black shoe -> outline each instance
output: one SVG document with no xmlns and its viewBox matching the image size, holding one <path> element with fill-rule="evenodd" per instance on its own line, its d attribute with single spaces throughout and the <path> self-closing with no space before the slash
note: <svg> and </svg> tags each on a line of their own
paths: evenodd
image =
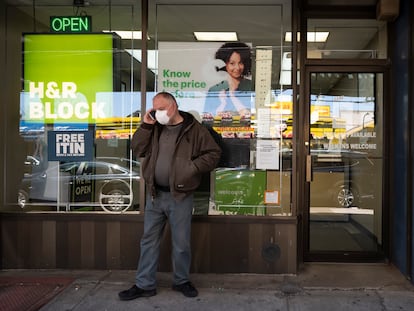
<svg viewBox="0 0 414 311">
<path fill-rule="evenodd" d="M 194 297 L 198 296 L 198 292 L 196 288 L 194 287 L 192 283 L 188 281 L 188 282 L 178 285 L 173 285 L 172 288 L 173 290 L 181 292 L 184 296 L 189 297 Z"/>
<path fill-rule="evenodd" d="M 143 289 L 140 288 L 135 285 L 133 285 L 130 289 L 119 292 L 118 297 L 119 295 L 120 300 L 130 300 L 142 297 L 150 297 L 156 295 L 156 289 L 147 290 Z"/>
</svg>

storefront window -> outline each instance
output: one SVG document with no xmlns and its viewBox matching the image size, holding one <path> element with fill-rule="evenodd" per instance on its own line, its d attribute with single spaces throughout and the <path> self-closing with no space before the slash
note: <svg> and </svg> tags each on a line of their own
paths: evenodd
<svg viewBox="0 0 414 311">
<path fill-rule="evenodd" d="M 156 5 L 156 26 L 153 30 L 157 39 L 154 46 L 157 53 L 155 91 L 170 91 L 176 96 L 181 110 L 195 114 L 204 125 L 215 131 L 224 152 L 218 168 L 205 178 L 196 195 L 194 213 L 198 215 L 249 215 L 262 216 L 291 214 L 290 205 L 293 107 L 291 83 L 291 45 L 283 40 L 283 33 L 290 28 L 290 4 L 258 5 L 250 1 L 236 5 Z M 218 37 L 203 40 L 200 35 L 232 35 L 233 39 Z M 234 84 L 237 77 L 239 82 Z"/>
<path fill-rule="evenodd" d="M 140 4 L 119 0 L 116 4 L 102 5 L 84 4 L 65 6 L 35 3 L 31 5 L 7 6 L 8 67 L 11 104 L 6 107 L 7 120 L 14 120 L 13 126 L 6 125 L 5 177 L 6 209 L 64 211 L 100 211 L 111 212 L 142 211 L 144 189 L 140 175 L 140 163 L 130 151 L 130 138 L 141 121 L 142 106 L 141 85 L 141 52 L 143 48 L 141 34 L 130 30 L 141 30 Z M 149 29 L 146 41 L 148 60 L 146 74 L 146 109 L 151 108 L 153 95 L 160 91 L 170 91 L 177 99 L 181 110 L 189 112 L 213 132 L 224 152 L 218 168 L 205 177 L 195 196 L 194 215 L 252 215 L 257 216 L 292 215 L 291 206 L 294 102 L 291 82 L 292 54 L 291 5 L 289 1 L 274 1 L 270 4 L 257 4 L 253 1 L 241 1 L 236 5 L 176 4 L 172 5 L 149 3 Z M 351 23 L 347 20 L 310 19 L 308 23 L 307 58 L 386 58 L 386 23 L 373 20 L 359 20 Z M 204 39 L 198 36 L 225 34 L 233 37 Z M 231 79 L 237 75 L 242 78 L 236 86 Z M 311 41 L 322 33 L 326 39 Z"/>
<path fill-rule="evenodd" d="M 339 19 L 308 19 L 307 50 L 307 57 L 315 59 L 338 59 L 342 58 L 377 59 L 375 58 L 383 59 L 387 57 L 387 33 L 386 22 L 382 21 L 358 19 L 359 20 Z"/>
<path fill-rule="evenodd" d="M 141 38 L 139 33 L 131 33 L 131 29 L 141 29 L 139 9 L 128 1 L 114 5 L 49 6 L 44 4 L 7 7 L 7 18 L 11 36 L 22 45 L 8 45 L 10 54 L 16 54 L 13 67 L 16 81 L 21 81 L 21 85 L 15 84 L 15 104 L 10 106 L 9 115 L 20 115 L 18 135 L 10 132 L 7 138 L 6 162 L 11 164 L 6 170 L 7 208 L 15 210 L 16 203 L 20 211 L 98 211 L 111 212 L 142 211 L 140 198 L 144 193 L 140 176 L 140 163 L 130 151 L 130 138 L 141 121 Z M 148 57 L 146 109 L 151 108 L 152 98 L 160 90 L 170 91 L 176 96 L 181 109 L 192 113 L 217 134 L 224 153 L 218 168 L 205 178 L 196 194 L 194 215 L 290 215 L 290 204 L 293 106 L 289 66 L 291 46 L 283 40 L 283 32 L 290 29 L 290 4 L 259 5 L 246 1 L 237 5 L 157 5 L 149 7 Z M 217 39 L 207 42 L 196 39 L 196 32 L 202 31 L 235 32 L 237 39 Z M 237 67 L 244 77 L 237 90 L 229 92 L 230 66 Z M 226 55 L 233 48 L 240 59 L 229 61 Z"/>
<path fill-rule="evenodd" d="M 140 8 L 128 1 L 119 1 L 114 5 L 91 5 L 57 6 L 53 5 L 11 6 L 7 7 L 8 36 L 11 40 L 7 47 L 10 58 L 10 79 L 21 82 L 21 86 L 16 83 L 14 99 L 7 112 L 11 115 L 19 108 L 18 136 L 11 130 L 6 136 L 6 191 L 8 195 L 5 208 L 15 210 L 16 200 L 21 211 L 102 211 L 111 212 L 136 211 L 139 207 L 140 162 L 133 158 L 129 145 L 129 139 L 140 120 L 140 77 L 141 63 L 129 53 L 133 48 L 140 49 L 141 39 L 138 34 L 132 33 L 131 29 L 140 29 Z"/>
</svg>

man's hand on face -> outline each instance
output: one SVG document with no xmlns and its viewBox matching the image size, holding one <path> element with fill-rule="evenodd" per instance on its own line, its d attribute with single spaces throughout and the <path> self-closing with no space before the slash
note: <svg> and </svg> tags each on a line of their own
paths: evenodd
<svg viewBox="0 0 414 311">
<path fill-rule="evenodd" d="M 145 113 L 143 121 L 145 122 L 143 123 L 151 124 L 155 124 L 156 121 L 155 116 L 155 111 L 157 110 L 152 109 L 150 110 L 149 110 Z"/>
</svg>

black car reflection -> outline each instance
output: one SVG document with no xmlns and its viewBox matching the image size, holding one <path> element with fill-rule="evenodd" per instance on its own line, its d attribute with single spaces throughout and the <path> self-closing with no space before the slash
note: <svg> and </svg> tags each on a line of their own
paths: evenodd
<svg viewBox="0 0 414 311">
<path fill-rule="evenodd" d="M 41 162 L 26 161 L 32 165 L 30 172 L 26 172 L 22 181 L 21 186 L 18 192 L 18 204 L 23 208 L 27 207 L 30 203 L 41 203 L 54 202 L 53 205 L 64 205 L 67 210 L 75 210 L 86 207 L 102 209 L 109 212 L 120 212 L 137 207 L 139 203 L 139 184 L 140 180 L 139 169 L 140 167 L 139 162 L 130 160 L 115 158 L 105 158 L 105 160 L 71 162 L 61 163 L 55 161 Z"/>
</svg>

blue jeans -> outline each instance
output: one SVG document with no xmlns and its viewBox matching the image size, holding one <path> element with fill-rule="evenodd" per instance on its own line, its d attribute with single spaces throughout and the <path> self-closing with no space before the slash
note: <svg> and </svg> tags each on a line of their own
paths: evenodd
<svg viewBox="0 0 414 311">
<path fill-rule="evenodd" d="M 136 285 L 141 288 L 147 290 L 156 288 L 156 275 L 158 264 L 160 248 L 160 244 L 167 219 L 171 227 L 172 248 L 173 284 L 179 285 L 189 281 L 189 274 L 191 262 L 191 224 L 193 204 L 193 195 L 190 195 L 183 200 L 178 202 L 174 200 L 170 192 L 164 192 L 158 191 L 156 196 L 153 201 L 149 195 L 147 199 L 144 216 L 144 232 L 140 243 L 141 251 L 136 277 Z"/>
</svg>

